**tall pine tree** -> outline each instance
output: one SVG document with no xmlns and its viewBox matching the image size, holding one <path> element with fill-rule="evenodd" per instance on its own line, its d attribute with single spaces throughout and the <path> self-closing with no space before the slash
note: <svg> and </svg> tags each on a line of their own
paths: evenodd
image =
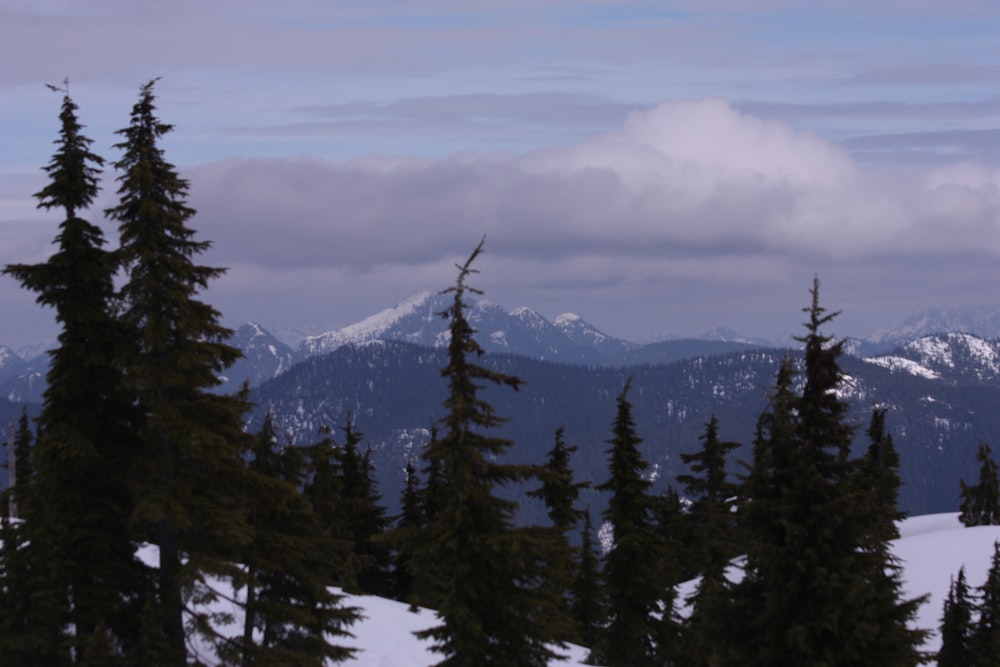
<svg viewBox="0 0 1000 667">
<path fill-rule="evenodd" d="M 83 134 L 67 84 L 62 88 L 49 87 L 63 94 L 57 151 L 45 169 L 50 181 L 36 196 L 39 208 L 63 210 L 64 218 L 56 237 L 57 251 L 44 263 L 8 265 L 3 271 L 37 294 L 37 303 L 53 308 L 61 329 L 57 346 L 51 350 L 38 436 L 31 463 L 34 473 L 32 500 L 25 498 L 18 511 L 25 517 L 26 544 L 33 572 L 15 576 L 31 577 L 35 594 L 23 618 L 26 626 L 18 634 L 22 645 L 39 638 L 25 655 L 31 664 L 57 664 L 68 661 L 113 663 L 131 653 L 139 635 L 135 621 L 143 569 L 136 559 L 128 524 L 133 499 L 127 482 L 137 453 L 128 431 L 131 403 L 122 392 L 117 352 L 127 337 L 115 317 L 114 291 L 115 255 L 103 248 L 105 241 L 101 229 L 81 217 L 96 198 L 103 159 L 89 150 L 92 141 Z M 17 664 L 5 655 L 4 664 Z"/>
<path fill-rule="evenodd" d="M 908 629 L 921 600 L 901 600 L 900 569 L 889 553 L 888 540 L 873 527 L 876 495 L 859 482 L 860 466 L 850 458 L 853 427 L 847 420 L 848 405 L 837 392 L 843 375 L 838 364 L 843 342 L 834 342 L 820 331 L 834 316 L 819 305 L 818 280 L 812 290 L 804 343 L 803 385 L 799 396 L 791 392 L 791 365 L 783 364 L 769 412 L 758 427 L 754 465 L 744 491 L 747 524 L 755 529 L 747 550 L 746 575 L 737 592 L 740 623 L 731 637 L 743 642 L 734 653 L 743 655 L 743 664 L 914 665 L 924 660 L 918 649 L 925 633 Z"/>
<path fill-rule="evenodd" d="M 514 528 L 515 502 L 498 497 L 496 488 L 532 477 L 531 467 L 497 462 L 513 442 L 488 434 L 504 421 L 479 394 L 486 384 L 520 388 L 521 380 L 474 363 L 474 359 L 484 353 L 466 316 L 468 294 L 482 293 L 466 283 L 475 272 L 471 265 L 483 250 L 482 240 L 464 264 L 460 265 L 458 279 L 445 293 L 453 295 L 451 304 L 440 314 L 447 320 L 450 337 L 447 353 L 448 363 L 441 371 L 448 384 L 444 418 L 440 419 L 441 437 L 431 442 L 424 456 L 437 464 L 444 479 L 435 514 L 423 531 L 413 560 L 416 568 L 428 568 L 434 575 L 433 587 L 441 600 L 436 613 L 441 623 L 416 635 L 432 641 L 433 649 L 444 656 L 439 665 L 446 667 L 541 667 L 555 655 L 549 644 L 554 639 L 550 615 L 556 606 L 545 598 L 541 585 L 545 554 L 534 531 Z"/>
<path fill-rule="evenodd" d="M 617 409 L 608 450 L 609 479 L 596 488 L 611 495 L 603 517 L 613 528 L 613 543 L 605 557 L 602 578 L 609 619 L 593 650 L 592 661 L 612 667 L 645 667 L 657 664 L 658 649 L 657 638 L 664 632 L 655 618 L 662 613 L 669 618 L 673 615 L 674 593 L 660 575 L 661 543 L 656 533 L 653 520 L 654 501 L 649 492 L 652 483 L 642 475 L 648 466 L 639 449 L 642 439 L 638 436 L 628 395 L 631 383 L 630 377 L 617 399 Z"/>
<path fill-rule="evenodd" d="M 141 464 L 135 470 L 138 483 L 135 508 L 130 517 L 139 538 L 149 540 L 159 548 L 159 565 L 153 590 L 155 602 L 143 617 L 156 625 L 145 629 L 147 657 L 165 666 L 186 664 L 185 599 L 190 593 L 211 601 L 215 596 L 206 584 L 209 575 L 234 576 L 234 557 L 252 536 L 238 497 L 243 484 L 242 420 L 248 405 L 244 394 L 229 396 L 210 392 L 220 383 L 218 375 L 240 356 L 239 350 L 226 343 L 232 332 L 219 323 L 220 314 L 196 296 L 225 270 L 196 264 L 195 257 L 208 249 L 211 243 L 197 240 L 188 222 L 196 212 L 186 204 L 188 184 L 166 160 L 159 141 L 173 128 L 156 117 L 154 80 L 142 86 L 128 126 L 118 132 L 124 139 L 115 146 L 123 155 L 114 165 L 118 171 L 118 204 L 105 213 L 119 224 L 121 266 L 125 276 L 120 295 L 127 348 L 123 351 L 124 385 L 140 414 L 135 425 Z M 208 618 L 193 617 L 191 630 L 208 630 Z"/>
</svg>

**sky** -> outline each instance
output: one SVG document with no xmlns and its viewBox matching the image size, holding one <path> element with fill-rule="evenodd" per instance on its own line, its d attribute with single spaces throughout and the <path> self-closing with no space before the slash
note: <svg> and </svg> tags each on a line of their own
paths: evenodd
<svg viewBox="0 0 1000 667">
<path fill-rule="evenodd" d="M 160 146 L 190 185 L 188 203 L 199 212 L 188 224 L 213 247 L 198 262 L 229 269 L 202 294 L 232 327 L 252 320 L 285 337 L 346 326 L 422 291 L 445 289 L 481 237 L 487 238 L 473 286 L 506 308 L 529 306 L 549 318 L 573 311 L 608 334 L 634 340 L 697 335 L 718 325 L 771 340 L 800 329 L 814 276 L 820 279 L 822 305 L 842 312 L 828 331 L 839 336 L 867 336 L 923 309 L 1000 305 L 1000 6 L 993 0 L 625 0 L 426 0 L 0 0 L 0 264 L 46 261 L 62 217 L 35 207 L 58 133 L 60 97 L 44 86 L 67 81 L 93 149 L 108 160 L 100 199 L 85 215 L 117 246 L 117 231 L 101 212 L 114 204 L 116 144 L 142 84 L 156 77 L 158 116 L 175 127 Z M 0 343 L 14 348 L 57 335 L 53 317 L 10 277 L 0 277 Z"/>
</svg>

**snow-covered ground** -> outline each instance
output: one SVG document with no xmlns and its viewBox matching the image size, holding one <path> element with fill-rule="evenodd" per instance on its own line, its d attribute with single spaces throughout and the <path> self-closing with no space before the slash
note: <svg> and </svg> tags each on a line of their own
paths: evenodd
<svg viewBox="0 0 1000 667">
<path fill-rule="evenodd" d="M 903 565 L 906 592 L 909 597 L 930 594 L 928 602 L 921 606 L 916 622 L 918 627 L 934 631 L 923 648 L 935 652 L 941 644 L 937 632 L 951 579 L 963 565 L 970 587 L 977 587 L 985 581 L 994 549 L 994 542 L 1000 541 L 1000 526 L 966 528 L 959 522 L 957 512 L 915 517 L 905 520 L 900 527 L 901 537 L 895 542 L 893 552 Z M 355 638 L 350 644 L 360 649 L 355 659 L 342 664 L 354 667 L 426 667 L 440 661 L 441 656 L 429 650 L 429 645 L 416 639 L 411 632 L 429 627 L 436 622 L 432 611 L 423 610 L 419 613 L 410 613 L 406 605 L 375 597 L 362 596 L 349 598 L 348 603 L 362 609 L 366 618 L 352 628 Z M 572 646 L 567 648 L 568 660 L 553 662 L 553 666 L 580 667 L 588 651 Z"/>
<path fill-rule="evenodd" d="M 901 524 L 901 538 L 894 543 L 894 553 L 904 568 L 904 581 L 907 597 L 929 594 L 929 600 L 919 610 L 916 626 L 933 631 L 923 648 L 935 652 L 941 644 L 937 632 L 951 579 L 964 565 L 970 587 L 977 587 L 985 581 L 994 550 L 994 543 L 1000 540 L 1000 526 L 966 528 L 959 522 L 957 513 L 912 517 Z M 344 603 L 361 611 L 364 618 L 349 629 L 354 637 L 341 639 L 338 643 L 358 649 L 354 658 L 340 665 L 347 667 L 425 667 L 438 663 L 443 657 L 430 649 L 430 643 L 418 640 L 413 633 L 436 624 L 435 614 L 427 609 L 412 613 L 406 604 L 371 596 L 345 596 Z M 568 658 L 563 661 L 553 661 L 552 666 L 582 667 L 588 650 L 569 645 L 562 653 Z M 142 558 L 152 565 L 156 564 L 156 551 L 148 547 L 142 551 Z M 242 615 L 234 608 L 231 629 L 242 627 Z M 687 587 L 682 587 L 681 599 L 685 593 Z M 203 652 L 201 658 L 210 657 Z"/>
</svg>

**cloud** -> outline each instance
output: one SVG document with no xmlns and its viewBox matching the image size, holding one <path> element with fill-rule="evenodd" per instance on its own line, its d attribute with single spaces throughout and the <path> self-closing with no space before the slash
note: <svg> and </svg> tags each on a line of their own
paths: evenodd
<svg viewBox="0 0 1000 667">
<path fill-rule="evenodd" d="M 970 169 L 920 173 L 860 167 L 845 151 L 817 136 L 737 111 L 720 99 L 665 104 L 629 115 L 621 130 L 564 148 L 514 155 L 463 154 L 437 159 L 374 157 L 335 164 L 311 159 L 231 159 L 199 167 L 191 173 L 193 203 L 221 258 L 276 268 L 334 266 L 361 272 L 386 265 L 423 265 L 462 253 L 485 232 L 493 252 L 543 264 L 558 258 L 686 258 L 702 256 L 752 258 L 762 255 L 846 261 L 905 253 L 952 259 L 971 253 L 1000 257 L 1000 198 L 992 176 L 971 177 Z"/>
</svg>

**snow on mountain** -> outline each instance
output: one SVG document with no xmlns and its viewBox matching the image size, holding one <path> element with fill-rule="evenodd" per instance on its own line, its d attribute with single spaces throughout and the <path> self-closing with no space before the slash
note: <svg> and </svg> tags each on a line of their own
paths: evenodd
<svg viewBox="0 0 1000 667">
<path fill-rule="evenodd" d="M 352 325 L 318 335 L 306 337 L 299 346 L 299 354 L 304 357 L 331 352 L 344 345 L 363 342 L 380 338 L 388 338 L 426 344 L 428 328 L 441 329 L 432 326 L 442 319 L 436 314 L 441 311 L 446 304 L 441 295 L 425 291 Z"/>
<path fill-rule="evenodd" d="M 879 331 L 866 338 L 868 342 L 883 345 L 891 345 L 934 334 L 959 332 L 972 334 L 984 338 L 1000 338 L 1000 307 L 977 307 L 975 308 L 956 308 L 952 309 L 938 308 L 925 310 L 908 317 L 898 324 Z"/>
<path fill-rule="evenodd" d="M 887 354 L 865 358 L 867 362 L 883 366 L 895 372 L 904 372 L 931 379 L 943 379 L 950 382 L 962 382 L 976 384 L 1000 382 L 1000 339 L 986 339 L 968 333 L 945 333 L 918 338 Z"/>
<path fill-rule="evenodd" d="M 282 342 L 259 324 L 251 322 L 239 327 L 228 342 L 232 345 L 241 349 L 244 356 L 227 369 L 222 379 L 224 383 L 216 389 L 221 392 L 230 392 L 238 390 L 245 381 L 254 387 L 284 372 L 294 363 L 295 354 L 291 347 Z"/>
<path fill-rule="evenodd" d="M 489 352 L 502 352 L 567 363 L 600 363 L 628 348 L 628 344 L 605 335 L 579 318 L 571 322 L 569 316 L 562 316 L 561 325 L 556 325 L 531 308 L 517 307 L 509 312 L 499 305 L 485 300 L 469 300 L 466 318 L 477 331 L 477 341 Z M 444 347 L 448 341 L 448 322 L 439 314 L 451 305 L 451 296 L 423 292 L 393 307 L 349 326 L 305 339 L 299 347 L 298 359 L 329 353 L 343 346 L 377 339 L 401 341 L 432 347 Z"/>
</svg>

